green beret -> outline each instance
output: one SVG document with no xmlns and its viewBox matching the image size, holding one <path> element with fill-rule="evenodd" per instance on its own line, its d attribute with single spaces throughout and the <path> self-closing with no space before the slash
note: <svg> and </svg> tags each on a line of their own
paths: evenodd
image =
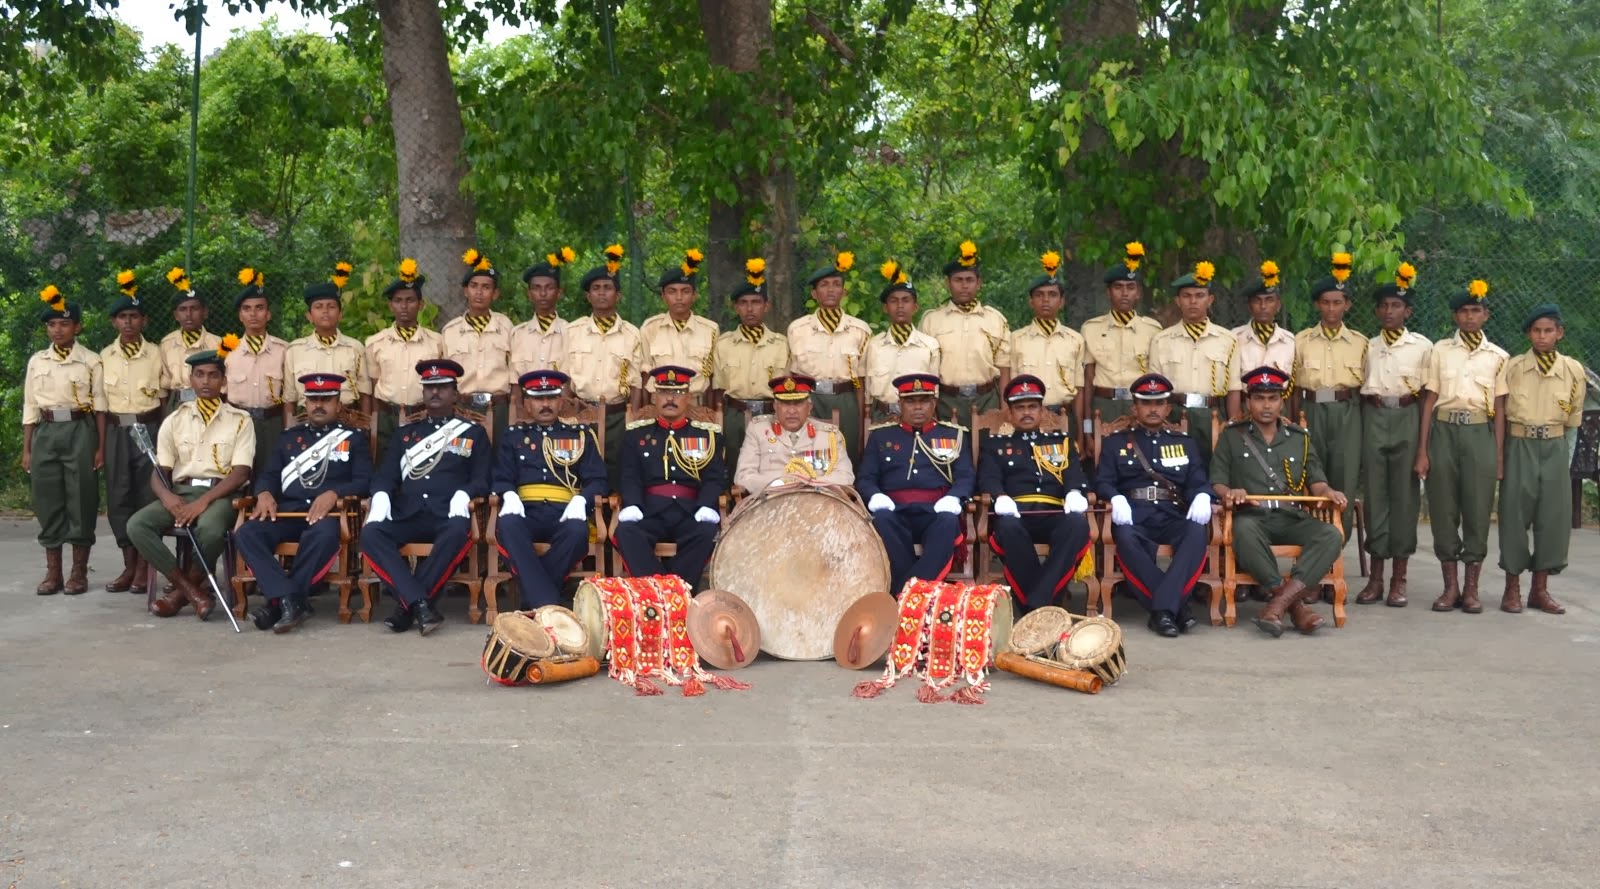
<svg viewBox="0 0 1600 889">
<path fill-rule="evenodd" d="M 1347 283 L 1339 281 L 1330 275 L 1316 281 L 1312 286 L 1309 293 L 1311 302 L 1315 302 L 1323 293 L 1336 291 L 1344 294 L 1347 300 L 1351 298 L 1347 288 Z"/>
<path fill-rule="evenodd" d="M 1449 303 L 1452 313 L 1470 304 L 1484 305 L 1488 291 L 1488 285 L 1480 280 L 1474 280 L 1464 289 L 1453 295 Z"/>
<path fill-rule="evenodd" d="M 340 290 L 338 286 L 331 281 L 322 281 L 304 287 L 303 297 L 308 307 L 319 300 L 332 300 L 338 302 L 342 302 Z"/>
<path fill-rule="evenodd" d="M 1169 288 L 1176 292 L 1188 287 L 1205 287 L 1209 290 L 1209 285 L 1200 283 L 1194 274 L 1190 273 L 1183 276 L 1173 281 L 1169 284 Z"/>
<path fill-rule="evenodd" d="M 422 288 L 426 281 L 425 276 L 417 275 L 413 280 L 397 279 L 389 283 L 383 291 L 383 296 L 387 299 L 391 298 L 401 291 L 413 291 L 420 299 L 422 295 Z"/>
<path fill-rule="evenodd" d="M 39 313 L 40 323 L 46 323 L 52 320 L 63 319 L 81 323 L 82 318 L 81 307 L 74 303 L 62 301 L 59 309 L 54 306 L 48 306 Z"/>
<path fill-rule="evenodd" d="M 547 261 L 541 261 L 525 269 L 521 277 L 524 284 L 529 284 L 534 277 L 549 277 L 559 284 L 561 275 L 559 267 L 551 264 Z"/>
<path fill-rule="evenodd" d="M 1400 299 L 1408 305 L 1412 305 L 1411 289 L 1403 289 L 1392 283 L 1378 287 L 1373 293 L 1372 298 L 1375 303 L 1380 303 L 1384 300 L 1390 298 Z"/>
<path fill-rule="evenodd" d="M 908 280 L 900 283 L 892 283 L 886 286 L 880 293 L 880 303 L 885 303 L 890 295 L 898 291 L 908 292 L 914 300 L 918 299 L 918 294 L 912 281 Z"/>
<path fill-rule="evenodd" d="M 1106 271 L 1102 282 L 1108 285 L 1121 281 L 1139 281 L 1137 270 L 1129 269 L 1125 263 L 1119 263 Z"/>
<path fill-rule="evenodd" d="M 251 284 L 242 288 L 236 296 L 234 300 L 234 306 L 236 310 L 240 308 L 245 301 L 252 298 L 266 298 L 266 293 L 263 287 L 255 284 Z"/>
<path fill-rule="evenodd" d="M 1258 276 L 1252 280 L 1241 293 L 1247 300 L 1259 295 L 1279 295 L 1280 291 L 1278 286 L 1267 286 L 1263 277 Z"/>
<path fill-rule="evenodd" d="M 728 299 L 730 303 L 736 301 L 742 297 L 749 295 L 758 296 L 765 300 L 770 298 L 763 284 L 752 284 L 747 281 L 742 284 L 729 295 Z"/>
<path fill-rule="evenodd" d="M 187 357 L 184 362 L 191 367 L 195 367 L 207 364 L 213 364 L 220 368 L 225 367 L 225 355 L 221 354 L 215 350 L 206 350 Z"/>
<path fill-rule="evenodd" d="M 620 282 L 617 274 L 611 273 L 606 266 L 602 265 L 590 269 L 580 280 L 580 289 L 587 291 L 592 284 L 602 279 L 609 280 L 620 288 Z"/>
<path fill-rule="evenodd" d="M 947 278 L 962 271 L 970 271 L 981 274 L 981 262 L 974 257 L 970 264 L 964 264 L 961 259 L 957 258 L 946 263 L 942 268 L 942 273 Z"/>
<path fill-rule="evenodd" d="M 1534 307 L 1523 323 L 1522 329 L 1524 333 L 1528 332 L 1536 321 L 1542 318 L 1552 318 L 1557 325 L 1565 326 L 1559 307 L 1550 303 L 1545 303 Z"/>
<path fill-rule="evenodd" d="M 1060 279 L 1054 275 L 1041 274 L 1030 281 L 1026 290 L 1030 296 L 1037 290 L 1042 287 L 1052 285 L 1061 286 Z"/>
<path fill-rule="evenodd" d="M 809 287 L 813 287 L 825 279 L 832 277 L 837 277 L 843 280 L 845 276 L 845 272 L 839 270 L 831 264 L 819 268 L 812 272 L 807 278 L 805 283 Z"/>
<path fill-rule="evenodd" d="M 108 317 L 112 318 L 124 311 L 135 311 L 142 315 L 147 315 L 145 308 L 139 299 L 135 296 L 122 295 L 113 303 L 108 311 Z"/>
<path fill-rule="evenodd" d="M 658 291 L 662 291 L 668 286 L 674 284 L 686 284 L 698 290 L 699 277 L 695 270 L 685 271 L 682 265 L 670 267 L 664 270 L 658 279 L 656 287 Z"/>
</svg>

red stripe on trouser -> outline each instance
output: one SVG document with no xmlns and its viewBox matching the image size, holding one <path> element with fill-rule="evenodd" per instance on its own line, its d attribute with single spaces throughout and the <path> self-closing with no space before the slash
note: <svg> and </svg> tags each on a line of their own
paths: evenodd
<svg viewBox="0 0 1600 889">
<path fill-rule="evenodd" d="M 311 579 L 310 584 L 314 585 L 322 580 L 329 572 L 338 559 L 337 552 Z"/>
<path fill-rule="evenodd" d="M 948 574 L 953 566 L 954 556 L 954 550 L 962 546 L 966 540 L 963 531 L 954 542 L 952 557 L 948 560 L 935 578 L 933 578 L 933 582 L 942 582 Z"/>
<path fill-rule="evenodd" d="M 1079 566 L 1092 545 L 1092 540 L 1085 544 L 1083 548 L 1079 551 L 1068 570 L 1057 583 L 1054 588 L 1053 593 L 1059 593 L 1070 581 L 1074 577 Z"/>
<path fill-rule="evenodd" d="M 1153 595 L 1149 589 L 1143 584 L 1139 580 L 1135 574 L 1129 570 L 1126 564 L 1119 553 L 1116 557 L 1116 561 L 1121 568 L 1121 572 L 1126 580 L 1140 591 L 1153 602 Z"/>
<path fill-rule="evenodd" d="M 1014 593 L 1026 604 L 1027 598 L 1025 592 L 1021 590 L 1020 585 L 1015 579 L 1005 562 L 1003 548 L 995 535 L 991 534 L 988 539 L 991 549 L 1002 559 L 1002 573 Z"/>
<path fill-rule="evenodd" d="M 505 558 L 508 568 L 513 576 L 517 576 L 518 573 L 515 565 L 508 552 L 504 549 L 503 545 L 496 543 L 496 550 Z"/>
<path fill-rule="evenodd" d="M 429 600 L 444 586 L 453 575 L 456 568 L 471 548 L 473 544 L 469 538 L 458 554 L 447 566 L 440 578 L 428 593 Z"/>
<path fill-rule="evenodd" d="M 394 586 L 391 576 L 387 575 L 375 560 L 363 549 L 362 552 L 366 559 L 368 567 L 386 584 L 392 587 Z"/>
<path fill-rule="evenodd" d="M 1199 566 L 1183 587 L 1184 594 L 1190 594 L 1198 578 L 1203 572 L 1209 560 L 1209 555 L 1202 558 Z"/>
</svg>

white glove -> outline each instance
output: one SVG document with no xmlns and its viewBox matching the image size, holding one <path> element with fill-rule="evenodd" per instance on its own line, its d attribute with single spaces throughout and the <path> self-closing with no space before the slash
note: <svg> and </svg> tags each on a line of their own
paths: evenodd
<svg viewBox="0 0 1600 889">
<path fill-rule="evenodd" d="M 567 504 L 560 518 L 561 521 L 578 520 L 586 520 L 586 511 L 587 505 L 586 498 L 579 496 L 574 496 Z"/>
<path fill-rule="evenodd" d="M 516 491 L 508 491 L 503 495 L 502 504 L 498 514 L 503 517 L 509 515 L 525 516 L 525 508 Z M 454 501 L 452 501 L 452 511 L 454 508 Z"/>
<path fill-rule="evenodd" d="M 1187 513 L 1187 520 L 1204 525 L 1212 519 L 1211 498 L 1209 494 L 1203 492 L 1196 495 L 1192 501 Z"/>
<path fill-rule="evenodd" d="M 1125 526 L 1133 525 L 1133 518 L 1131 505 L 1125 496 L 1119 494 L 1111 499 L 1111 512 L 1113 524 Z"/>
<path fill-rule="evenodd" d="M 379 492 L 372 495 L 370 499 L 370 509 L 364 524 L 370 524 L 376 522 L 388 521 L 392 519 L 391 502 L 387 492 Z"/>
<path fill-rule="evenodd" d="M 873 495 L 869 500 L 867 505 L 870 512 L 890 511 L 894 511 L 895 505 L 893 501 L 884 494 L 880 492 Z"/>
<path fill-rule="evenodd" d="M 619 512 L 617 517 L 618 521 L 623 523 L 640 521 L 643 517 L 642 510 L 637 506 L 629 506 L 624 508 Z"/>
<path fill-rule="evenodd" d="M 468 517 L 468 510 L 470 503 L 470 498 L 466 492 L 457 490 L 452 497 L 447 517 Z M 518 501 L 520 507 L 520 498 Z"/>
<path fill-rule="evenodd" d="M 934 512 L 952 514 L 958 514 L 961 510 L 961 505 L 958 499 L 950 495 L 946 495 L 941 497 L 934 503 Z"/>
<path fill-rule="evenodd" d="M 1020 517 L 1020 512 L 1016 503 L 1009 495 L 1000 495 L 995 499 L 993 508 L 996 515 L 1012 517 Z"/>
<path fill-rule="evenodd" d="M 702 506 L 696 510 L 694 517 L 697 522 L 714 524 L 720 522 L 720 515 L 716 510 Z"/>
<path fill-rule="evenodd" d="M 1081 492 L 1074 490 L 1069 490 L 1064 497 L 1064 512 L 1070 514 L 1079 514 L 1086 513 L 1089 507 L 1088 502 Z"/>
</svg>

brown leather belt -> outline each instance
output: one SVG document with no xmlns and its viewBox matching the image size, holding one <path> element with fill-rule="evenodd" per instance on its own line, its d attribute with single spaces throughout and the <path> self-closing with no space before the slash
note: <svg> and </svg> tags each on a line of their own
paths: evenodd
<svg viewBox="0 0 1600 889">
<path fill-rule="evenodd" d="M 986 394 L 995 390 L 997 383 L 993 380 L 984 383 L 960 385 L 941 384 L 941 393 L 949 395 L 954 395 L 958 397 L 971 398 Z"/>
<path fill-rule="evenodd" d="M 160 410 L 158 408 L 142 413 L 108 413 L 108 417 L 116 427 L 131 427 L 136 425 L 153 423 L 160 418 Z"/>
<path fill-rule="evenodd" d="M 769 399 L 748 400 L 724 396 L 724 402 L 741 411 L 756 414 L 773 413 L 773 401 Z"/>
<path fill-rule="evenodd" d="M 648 496 L 659 496 L 677 499 L 696 499 L 699 495 L 698 489 L 679 484 L 664 484 L 646 487 L 644 493 Z"/>
<path fill-rule="evenodd" d="M 381 400 L 377 402 L 381 411 L 388 413 L 392 412 L 398 419 L 410 414 L 422 413 L 426 407 L 425 403 L 419 403 L 412 405 L 403 405 Z"/>
<path fill-rule="evenodd" d="M 63 423 L 92 418 L 93 412 L 68 408 L 40 408 L 39 413 L 39 423 Z"/>
<path fill-rule="evenodd" d="M 1344 402 L 1356 397 L 1358 390 L 1352 387 L 1328 387 L 1313 389 L 1305 388 L 1301 389 L 1303 399 L 1310 402 L 1317 403 Z"/>
<path fill-rule="evenodd" d="M 1093 394 L 1097 397 L 1115 400 L 1130 400 L 1132 396 L 1129 388 L 1125 387 L 1110 388 L 1097 386 L 1093 387 Z"/>
<path fill-rule="evenodd" d="M 854 391 L 860 387 L 855 379 L 839 379 L 837 380 L 817 380 L 814 385 L 814 392 L 827 395 L 836 394 L 841 394 Z"/>
<path fill-rule="evenodd" d="M 246 407 L 235 405 L 238 409 L 248 413 L 254 420 L 263 420 L 282 417 L 284 410 L 284 405 L 279 404 L 266 407 Z"/>
<path fill-rule="evenodd" d="M 1123 494 L 1131 500 L 1150 501 L 1177 502 L 1177 498 L 1172 493 L 1160 486 L 1147 486 L 1123 491 Z"/>
<path fill-rule="evenodd" d="M 1514 438 L 1542 440 L 1562 438 L 1564 434 L 1564 427 L 1558 424 L 1528 425 L 1509 421 L 1507 425 L 1507 432 Z"/>
<path fill-rule="evenodd" d="M 1396 396 L 1382 396 L 1371 394 L 1365 394 L 1362 399 L 1369 405 L 1377 408 L 1392 409 L 1406 408 L 1418 402 L 1418 397 L 1411 394 Z"/>
</svg>

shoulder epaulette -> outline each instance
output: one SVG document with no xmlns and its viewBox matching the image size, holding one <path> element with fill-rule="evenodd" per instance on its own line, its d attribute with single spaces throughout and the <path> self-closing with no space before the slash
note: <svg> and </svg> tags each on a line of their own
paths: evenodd
<svg viewBox="0 0 1600 889">
<path fill-rule="evenodd" d="M 1247 416 L 1239 419 L 1231 420 L 1226 424 L 1226 428 L 1241 427 L 1251 422 Z"/>
<path fill-rule="evenodd" d="M 1284 427 L 1288 430 L 1305 434 L 1309 436 L 1308 430 L 1304 427 L 1297 424 L 1286 421 L 1282 421 Z"/>
<path fill-rule="evenodd" d="M 876 424 L 875 424 L 868 427 L 870 431 L 892 427 L 896 427 L 901 425 L 899 421 L 888 421 Z"/>
<path fill-rule="evenodd" d="M 648 418 L 633 421 L 626 424 L 626 429 L 635 429 L 654 424 L 657 422 L 654 418 Z"/>
<path fill-rule="evenodd" d="M 694 427 L 720 433 L 721 429 L 721 425 L 707 421 L 693 420 L 689 424 Z"/>
<path fill-rule="evenodd" d="M 952 428 L 964 432 L 970 431 L 964 425 L 950 421 L 938 421 L 937 425 L 952 427 Z"/>
</svg>

